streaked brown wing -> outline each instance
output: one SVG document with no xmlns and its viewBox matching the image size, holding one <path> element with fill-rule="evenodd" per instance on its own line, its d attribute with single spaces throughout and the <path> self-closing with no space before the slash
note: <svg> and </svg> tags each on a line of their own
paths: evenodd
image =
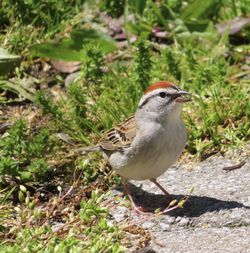
<svg viewBox="0 0 250 253">
<path fill-rule="evenodd" d="M 133 140 L 136 134 L 137 127 L 136 122 L 133 116 L 126 120 L 115 127 L 106 132 L 105 136 L 100 140 L 99 144 L 103 149 L 108 150 L 116 150 L 129 146 L 130 144 Z"/>
</svg>

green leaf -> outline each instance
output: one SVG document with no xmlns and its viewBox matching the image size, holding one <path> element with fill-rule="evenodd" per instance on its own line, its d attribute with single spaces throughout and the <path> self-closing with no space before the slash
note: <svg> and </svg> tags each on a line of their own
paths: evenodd
<svg viewBox="0 0 250 253">
<path fill-rule="evenodd" d="M 170 207 L 174 206 L 177 202 L 177 200 L 175 199 L 169 203 L 168 207 Z"/>
<path fill-rule="evenodd" d="M 195 187 L 192 186 L 189 191 L 189 192 L 191 195 L 194 191 Z"/>
<path fill-rule="evenodd" d="M 151 4 L 152 10 L 154 14 L 162 24 L 167 32 L 168 29 L 169 31 L 168 26 L 169 20 L 163 15 L 160 9 L 156 4 L 155 2 L 151 1 L 150 4 Z"/>
<path fill-rule="evenodd" d="M 143 15 L 144 10 L 146 6 L 146 0 L 129 0 L 128 3 L 131 8 L 140 15 Z"/>
<path fill-rule="evenodd" d="M 72 46 L 78 50 L 82 49 L 83 45 L 84 45 L 90 42 L 94 42 L 95 45 L 98 46 L 103 53 L 109 53 L 115 50 L 116 50 L 115 42 L 110 36 L 92 29 L 78 29 L 80 30 L 76 30 L 71 33 Z"/>
<path fill-rule="evenodd" d="M 0 205 L 4 204 L 6 201 L 12 194 L 16 188 L 16 185 L 14 185 L 0 200 Z"/>
<path fill-rule="evenodd" d="M 193 2 L 189 4 L 186 8 L 184 8 L 181 14 L 181 19 L 186 20 L 198 19 L 202 18 L 204 19 L 208 18 L 211 13 L 213 13 L 215 9 L 221 5 L 221 1 L 217 0 L 209 0 L 205 1 L 195 0 Z"/>
<path fill-rule="evenodd" d="M 81 57 L 80 56 L 79 52 L 75 50 L 66 44 L 65 43 L 63 40 L 62 42 L 56 43 L 44 43 L 37 45 L 33 46 L 31 49 L 31 53 L 35 56 L 37 56 L 51 59 L 55 60 L 72 61 L 79 61 Z"/>
<path fill-rule="evenodd" d="M 126 27 L 128 31 L 144 38 L 147 38 L 150 33 L 151 33 L 152 28 L 153 27 L 148 24 L 142 21 L 140 21 L 137 23 L 127 22 L 125 26 Z"/>
<path fill-rule="evenodd" d="M 34 101 L 35 97 L 35 89 L 34 87 L 35 79 L 31 78 L 25 78 L 23 79 L 14 79 L 10 81 L 4 80 L 0 80 L 0 85 L 1 89 L 11 91 L 19 95 L 20 95 L 26 99 L 31 100 L 29 101 Z"/>
<path fill-rule="evenodd" d="M 63 39 L 62 41 L 57 43 L 53 42 L 40 44 L 36 45 L 31 48 L 31 53 L 35 56 L 45 57 L 51 59 L 55 60 L 74 61 L 80 61 L 82 57 L 80 53 L 79 53 L 86 44 L 92 42 L 99 47 L 102 53 L 106 54 L 111 52 L 115 50 L 116 48 L 114 40 L 109 36 L 99 32 L 92 29 L 79 29 L 81 30 L 76 30 L 71 33 L 70 38 Z"/>
<path fill-rule="evenodd" d="M 186 201 L 187 200 L 183 199 L 178 202 L 178 207 L 183 208 L 184 208 L 184 205 Z"/>
<path fill-rule="evenodd" d="M 20 173 L 21 175 L 21 179 L 25 181 L 27 181 L 31 179 L 32 177 L 32 173 L 28 171 L 24 171 Z"/>
<path fill-rule="evenodd" d="M 3 76 L 7 74 L 15 69 L 15 67 L 19 65 L 21 61 L 21 57 L 16 55 L 9 54 L 5 49 L 1 48 L 0 49 L 0 76 Z"/>
<path fill-rule="evenodd" d="M 212 32 L 212 29 L 215 33 L 216 31 L 213 27 L 213 26 L 212 22 L 211 22 L 204 20 L 200 20 L 198 21 L 194 21 L 196 22 L 189 21 L 185 22 L 185 24 L 189 31 L 192 32 L 196 31 L 197 32 Z"/>
</svg>

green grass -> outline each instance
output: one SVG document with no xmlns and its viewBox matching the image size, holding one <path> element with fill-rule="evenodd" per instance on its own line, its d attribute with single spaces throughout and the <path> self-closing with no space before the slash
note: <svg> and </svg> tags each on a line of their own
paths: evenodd
<svg viewBox="0 0 250 253">
<path fill-rule="evenodd" d="M 50 0 L 45 3 L 35 2 L 36 1 L 2 0 L 0 6 L 0 29 L 5 32 L 0 35 L 0 42 L 4 47 L 8 47 L 10 51 L 23 54 L 27 57 L 29 53 L 28 48 L 34 44 L 53 37 L 58 33 L 64 31 L 79 22 L 80 17 L 77 16 L 80 12 L 84 1 L 80 0 L 66 1 L 68 0 L 60 1 L 56 1 Z"/>
<path fill-rule="evenodd" d="M 185 106 L 183 115 L 189 136 L 185 154 L 201 160 L 217 152 L 222 152 L 240 146 L 249 141 L 250 131 L 249 72 L 246 67 L 248 63 L 250 32 L 248 25 L 237 34 L 230 36 L 226 33 L 221 36 L 217 36 L 215 24 L 231 19 L 238 15 L 244 16 L 250 11 L 248 1 L 210 1 L 206 4 L 188 1 L 186 7 L 181 0 L 163 1 L 159 4 L 152 1 L 138 1 L 138 5 L 130 1 L 103 1 L 98 4 L 94 1 L 88 1 L 88 7 L 81 13 L 82 1 L 75 1 L 70 5 L 65 1 L 50 1 L 47 6 L 38 4 L 33 1 L 26 1 L 26 9 L 22 2 L 14 1 L 3 1 L 0 10 L 1 26 L 0 39 L 1 47 L 22 57 L 22 64 L 0 79 L 0 175 L 1 179 L 0 192 L 0 242 L 2 252 L 93 252 L 115 252 L 124 251 L 121 233 L 122 228 L 108 223 L 108 210 L 102 206 L 103 194 L 120 181 L 103 160 L 100 154 L 81 155 L 78 148 L 95 143 L 104 131 L 129 116 L 135 111 L 140 97 L 147 86 L 158 80 L 170 80 L 191 93 L 193 101 Z M 41 55 L 47 55 L 48 59 L 34 58 L 31 49 L 35 44 L 45 42 L 43 48 L 58 50 L 57 58 L 68 59 L 76 56 L 82 63 L 78 79 L 67 87 L 64 86 L 65 75 L 48 68 L 49 59 L 53 57 L 53 52 L 43 51 Z M 125 33 L 131 37 L 131 33 L 138 35 L 137 43 L 128 43 L 127 47 L 114 50 L 115 42 L 103 35 L 108 29 L 98 14 L 100 9 L 117 18 L 125 12 Z M 160 26 L 168 34 L 167 38 L 161 39 L 149 35 L 153 26 Z M 134 13 L 136 20 L 132 23 L 128 18 L 130 13 Z M 63 226 L 56 231 L 54 225 L 58 222 Z M 83 40 L 76 36 L 87 36 Z M 72 32 L 77 28 L 83 31 Z M 70 54 L 70 47 L 75 52 Z M 97 30 L 93 35 L 91 29 Z M 60 41 L 55 46 L 54 41 Z M 98 188 L 98 192 L 92 190 Z"/>
</svg>

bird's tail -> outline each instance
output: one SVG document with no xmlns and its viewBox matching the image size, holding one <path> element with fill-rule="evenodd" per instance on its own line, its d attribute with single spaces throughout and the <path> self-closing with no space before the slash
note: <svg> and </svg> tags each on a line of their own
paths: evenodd
<svg viewBox="0 0 250 253">
<path fill-rule="evenodd" d="M 84 154 L 88 152 L 96 152 L 101 151 L 101 149 L 99 145 L 95 145 L 97 146 L 91 146 L 78 148 L 74 149 L 74 152 L 78 152 Z M 72 141 L 70 137 L 66 134 L 62 133 L 58 133 L 57 132 L 56 137 L 67 143 L 71 145 L 78 145 L 73 141 Z"/>
<path fill-rule="evenodd" d="M 84 154 L 90 152 L 96 152 L 101 151 L 101 150 L 100 146 L 87 146 L 89 147 L 85 147 L 77 149 L 76 151 L 81 153 Z"/>
</svg>

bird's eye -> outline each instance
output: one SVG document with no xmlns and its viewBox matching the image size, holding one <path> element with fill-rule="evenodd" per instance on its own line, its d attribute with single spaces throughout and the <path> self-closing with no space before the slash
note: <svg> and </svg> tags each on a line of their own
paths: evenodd
<svg viewBox="0 0 250 253">
<path fill-rule="evenodd" d="M 164 92 L 160 92 L 159 95 L 161 98 L 164 98 L 168 95 Z"/>
</svg>

